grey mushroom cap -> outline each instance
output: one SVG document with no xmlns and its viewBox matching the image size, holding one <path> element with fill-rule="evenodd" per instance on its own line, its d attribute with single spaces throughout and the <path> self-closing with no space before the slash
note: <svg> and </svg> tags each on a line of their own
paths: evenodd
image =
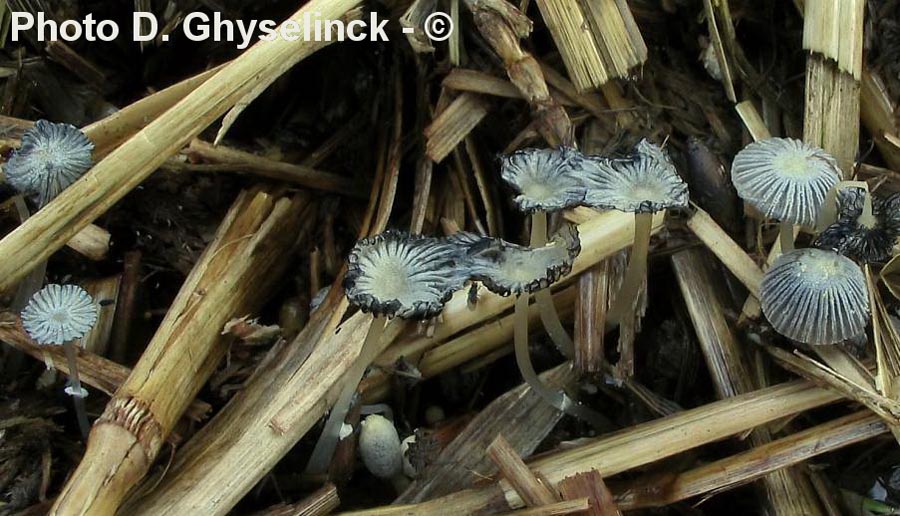
<svg viewBox="0 0 900 516">
<path fill-rule="evenodd" d="M 94 145 L 80 130 L 70 124 L 60 124 L 40 120 L 23 135 L 21 147 L 13 153 L 3 168 L 8 182 L 21 193 L 36 197 L 40 207 L 48 203 L 85 173 L 93 165 L 92 156 Z"/>
<path fill-rule="evenodd" d="M 466 281 L 465 271 L 461 271 L 456 264 L 461 252 L 459 246 L 449 241 L 394 231 L 388 231 L 379 235 L 359 241 L 348 256 L 348 270 L 344 282 L 345 291 L 350 302 L 373 315 L 417 320 L 428 319 L 438 315 L 454 291 L 461 289 Z"/>
<path fill-rule="evenodd" d="M 900 233 L 900 194 L 895 194 L 885 199 L 872 198 L 872 208 L 875 224 L 870 227 L 860 221 L 866 194 L 864 189 L 855 187 L 841 190 L 838 194 L 839 216 L 837 221 L 823 230 L 817 237 L 813 245 L 822 249 L 829 249 L 863 263 L 880 263 L 888 261 L 891 257 L 894 246 Z"/>
<path fill-rule="evenodd" d="M 835 159 L 823 150 L 798 140 L 786 138 L 768 138 L 748 145 L 736 155 L 732 164 L 732 181 L 740 197 L 750 203 L 767 217 L 799 225 L 814 226 L 828 191 L 841 180 L 841 172 Z"/>
<path fill-rule="evenodd" d="M 636 147 L 633 155 L 628 159 L 609 159 L 598 157 L 589 158 L 590 164 L 584 180 L 586 188 L 585 204 L 595 208 L 616 210 L 635 213 L 654 213 L 672 208 L 687 207 L 689 200 L 687 185 L 678 174 L 673 164 L 663 149 L 643 139 Z"/>
<path fill-rule="evenodd" d="M 501 158 L 501 176 L 518 194 L 513 201 L 522 212 L 545 211 L 555 211 L 574 207 L 583 203 L 585 190 L 579 176 L 585 158 L 575 148 L 561 147 L 557 149 L 522 149 Z"/>
<path fill-rule="evenodd" d="M 41 345 L 61 345 L 84 336 L 93 326 L 97 318 L 97 309 L 91 296 L 83 289 L 75 285 L 66 285 L 50 284 L 34 294 L 21 314 L 22 325 L 29 336 Z"/>
<path fill-rule="evenodd" d="M 811 248 L 791 251 L 780 256 L 765 274 L 760 291 L 761 303 L 763 312 L 776 331 L 792 340 L 813 345 L 834 344 L 862 334 L 865 330 L 868 319 L 869 305 L 865 278 L 860 268 L 850 259 L 832 251 Z"/>
<path fill-rule="evenodd" d="M 483 238 L 472 245 L 468 250 L 465 266 L 469 271 L 471 279 L 482 282 L 489 291 L 504 296 L 514 294 L 531 293 L 547 288 L 570 272 L 575 259 L 579 254 L 581 249 L 577 226 L 567 223 L 557 231 L 546 246 L 531 248 L 507 242 L 500 239 Z"/>
</svg>

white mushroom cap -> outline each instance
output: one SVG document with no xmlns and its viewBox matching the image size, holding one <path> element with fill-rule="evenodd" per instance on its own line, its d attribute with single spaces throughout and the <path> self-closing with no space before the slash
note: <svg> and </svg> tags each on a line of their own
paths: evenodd
<svg viewBox="0 0 900 516">
<path fill-rule="evenodd" d="M 689 198 L 687 186 L 677 173 L 674 165 L 662 149 L 646 140 L 642 140 L 636 147 L 634 155 L 628 159 L 620 160 L 597 157 L 590 158 L 588 172 L 584 179 L 586 188 L 585 203 L 591 207 L 637 213 L 655 213 L 666 209 L 687 206 Z"/>
<path fill-rule="evenodd" d="M 492 238 L 485 238 L 469 247 L 466 266 L 472 279 L 482 282 L 488 290 L 503 296 L 525 292 L 534 292 L 548 287 L 569 272 L 581 249 L 577 226 L 567 223 L 557 231 L 546 246 L 531 248 Z"/>
<path fill-rule="evenodd" d="M 50 284 L 34 294 L 21 314 L 22 323 L 25 330 L 39 345 L 61 345 L 84 336 L 93 326 L 97 318 L 97 309 L 91 296 L 83 289 L 75 285 L 66 285 Z"/>
<path fill-rule="evenodd" d="M 514 200 L 520 210 L 530 212 L 537 210 L 546 211 L 555 211 L 580 205 L 584 198 L 584 187 L 578 175 L 584 158 L 576 149 L 562 147 L 558 149 L 523 149 L 501 158 L 501 177 L 519 193 Z"/>
<path fill-rule="evenodd" d="M 23 134 L 21 147 L 12 154 L 4 168 L 7 181 L 20 192 L 36 196 L 38 203 L 42 206 L 48 203 L 61 192 L 84 174 L 93 164 L 92 158 L 93 144 L 80 130 L 70 124 L 58 124 L 39 119 L 34 126 Z"/>
<path fill-rule="evenodd" d="M 466 280 L 465 272 L 455 266 L 460 254 L 459 246 L 449 241 L 409 234 L 396 231 L 389 231 L 358 242 L 348 257 L 348 271 L 343 284 L 349 300 L 366 312 L 390 317 L 397 316 L 407 319 L 426 319 L 438 315 L 454 291 L 463 287 Z"/>
<path fill-rule="evenodd" d="M 865 278 L 861 270 L 852 260 L 832 251 L 810 248 L 791 251 L 780 256 L 765 274 L 760 291 L 762 310 L 776 331 L 791 339 L 808 344 L 834 344 L 864 333 L 868 319 L 869 305 Z"/>
<path fill-rule="evenodd" d="M 380 415 L 374 414 L 365 418 L 361 425 L 359 444 L 360 455 L 366 467 L 374 476 L 384 479 L 389 479 L 400 473 L 402 469 L 402 454 L 399 436 L 393 422 Z"/>
<path fill-rule="evenodd" d="M 767 217 L 798 225 L 813 226 L 829 189 L 839 182 L 842 174 L 835 159 L 823 150 L 795 139 L 779 138 L 769 138 L 750 144 L 736 155 L 732 165 L 732 180 L 739 196 L 754 206 Z"/>
</svg>

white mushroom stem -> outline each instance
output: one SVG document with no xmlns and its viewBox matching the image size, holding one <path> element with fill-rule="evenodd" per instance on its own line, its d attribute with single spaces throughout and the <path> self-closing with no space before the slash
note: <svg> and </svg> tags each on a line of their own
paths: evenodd
<svg viewBox="0 0 900 516">
<path fill-rule="evenodd" d="M 352 404 L 354 394 L 367 368 L 381 351 L 380 341 L 386 326 L 385 317 L 377 316 L 373 320 L 361 349 L 358 357 L 345 376 L 345 382 L 326 422 L 321 435 L 312 453 L 305 472 L 311 475 L 321 475 L 327 473 L 335 450 L 340 439 L 340 432 L 347 414 Z"/>
<path fill-rule="evenodd" d="M 562 324 L 552 299 L 552 295 L 549 289 L 544 289 L 535 293 L 535 299 L 543 325 L 551 339 L 563 355 L 571 360 L 574 356 L 574 343 Z M 547 212 L 536 211 L 532 214 L 531 247 L 535 248 L 546 245 L 548 238 Z"/>
<path fill-rule="evenodd" d="M 648 253 L 652 227 L 653 213 L 635 213 L 635 234 L 629 264 L 624 276 L 620 289 L 607 316 L 607 328 L 616 328 L 629 314 L 633 314 L 636 303 L 636 298 L 646 275 Z"/>
<path fill-rule="evenodd" d="M 77 352 L 73 343 L 70 342 L 63 345 L 66 354 L 69 370 L 69 385 L 70 389 L 67 392 L 72 396 L 79 426 L 82 435 L 86 440 L 90 431 L 90 424 L 87 417 L 86 406 L 84 401 L 85 391 L 81 384 L 78 372 L 77 363 Z"/>
<path fill-rule="evenodd" d="M 529 295 L 526 293 L 519 296 L 516 301 L 514 315 L 514 348 L 517 365 L 525 381 L 529 386 L 533 390 L 550 405 L 563 412 L 583 420 L 599 428 L 607 426 L 608 420 L 600 414 L 580 404 L 567 395 L 563 390 L 555 390 L 545 385 L 538 376 L 531 361 L 528 346 L 528 313 Z"/>
<path fill-rule="evenodd" d="M 794 250 L 794 238 L 793 225 L 789 222 L 780 222 L 779 237 L 782 252 L 786 252 Z"/>
</svg>

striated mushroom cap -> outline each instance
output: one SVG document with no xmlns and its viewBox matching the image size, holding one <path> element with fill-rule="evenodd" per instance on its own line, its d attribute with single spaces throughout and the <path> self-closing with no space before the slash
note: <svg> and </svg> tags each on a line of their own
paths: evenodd
<svg viewBox="0 0 900 516">
<path fill-rule="evenodd" d="M 655 213 L 669 208 L 686 207 L 689 200 L 688 189 L 665 152 L 659 147 L 643 139 L 636 147 L 632 157 L 620 161 L 597 157 L 589 158 L 588 172 L 584 179 L 586 189 L 585 204 L 595 208 L 616 210 L 635 213 Z"/>
<path fill-rule="evenodd" d="M 873 198 L 872 207 L 873 221 L 863 220 L 862 215 L 866 192 L 863 188 L 854 187 L 841 190 L 838 194 L 839 215 L 837 221 L 823 230 L 817 237 L 813 245 L 822 249 L 829 249 L 863 263 L 880 263 L 890 260 L 894 246 L 900 233 L 900 193 L 884 199 Z"/>
<path fill-rule="evenodd" d="M 736 155 L 732 165 L 732 181 L 740 197 L 750 203 L 767 217 L 799 225 L 814 226 L 829 189 L 836 185 L 841 179 L 841 172 L 835 159 L 823 150 L 798 140 L 785 138 L 768 138 L 748 145 Z"/>
<path fill-rule="evenodd" d="M 4 167 L 4 171 L 8 182 L 19 191 L 25 194 L 35 196 L 40 206 L 44 206 L 80 177 L 93 165 L 92 156 L 94 145 L 80 130 L 70 124 L 59 124 L 40 119 L 35 126 L 24 133 L 21 147 L 13 153 Z"/>
<path fill-rule="evenodd" d="M 535 248 L 527 247 L 492 238 L 483 238 L 474 242 L 469 248 L 465 265 L 472 279 L 482 282 L 488 290 L 503 296 L 527 292 L 531 293 L 548 287 L 571 271 L 572 265 L 581 250 L 577 227 L 571 224 L 566 224 L 557 231 L 546 246 Z"/>
<path fill-rule="evenodd" d="M 348 271 L 343 282 L 346 294 L 351 303 L 360 307 L 364 312 L 391 317 L 398 316 L 405 319 L 427 319 L 438 315 L 455 290 L 462 288 L 466 280 L 465 273 L 455 266 L 460 253 L 459 246 L 448 241 L 390 230 L 377 236 L 359 241 L 348 256 Z"/>
<path fill-rule="evenodd" d="M 83 289 L 75 285 L 66 285 L 50 284 L 34 294 L 21 314 L 22 325 L 29 336 L 41 345 L 61 345 L 84 336 L 93 326 L 97 318 L 97 309 L 91 296 Z"/>
<path fill-rule="evenodd" d="M 867 323 L 869 306 L 865 277 L 859 267 L 851 260 L 832 251 L 810 248 L 791 251 L 780 256 L 765 274 L 760 291 L 762 310 L 776 331 L 793 340 L 813 345 L 822 344 L 833 344 L 863 334 Z"/>
<path fill-rule="evenodd" d="M 583 165 L 585 158 L 574 148 L 561 147 L 557 149 L 522 149 L 501 158 L 501 176 L 518 194 L 514 200 L 519 209 L 524 212 L 541 211 L 555 211 L 574 207 L 583 203 L 585 190 L 579 177 L 579 168 Z"/>
</svg>

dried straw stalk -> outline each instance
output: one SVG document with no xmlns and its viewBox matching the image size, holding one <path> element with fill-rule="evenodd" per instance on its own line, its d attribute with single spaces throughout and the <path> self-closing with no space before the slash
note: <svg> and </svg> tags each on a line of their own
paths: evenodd
<svg viewBox="0 0 900 516">
<path fill-rule="evenodd" d="M 278 69 L 281 63 L 295 59 L 298 54 L 307 55 L 316 46 L 301 40 L 291 42 L 282 38 L 258 43 L 198 87 L 189 95 L 111 153 L 49 204 L 0 241 L 0 255 L 5 257 L 0 266 L 0 291 L 7 291 L 40 263 L 60 248 L 79 231 L 105 212 L 148 176 L 160 165 Z M 323 19 L 336 19 L 358 4 L 360 0 L 313 0 L 293 15 L 293 19 L 302 25 L 305 13 L 316 13 Z"/>
<path fill-rule="evenodd" d="M 588 514 L 592 507 L 591 502 L 588 498 L 577 498 L 579 499 L 567 500 L 546 505 L 502 513 L 502 515 L 509 516 L 550 516 L 572 514 Z"/>
<path fill-rule="evenodd" d="M 548 486 L 538 479 L 521 458 L 518 453 L 506 440 L 500 433 L 487 448 L 487 453 L 500 472 L 502 476 L 511 486 L 527 506 L 534 507 L 551 504 L 559 501 L 559 495 L 552 486 Z"/>
<path fill-rule="evenodd" d="M 805 461 L 817 456 L 888 433 L 886 425 L 875 416 L 866 411 L 860 411 L 752 449 L 699 467 L 649 485 L 645 482 L 618 493 L 617 500 L 621 508 L 628 510 L 669 505 L 697 496 L 712 493 L 717 493 L 743 485 L 773 472 Z"/>
<path fill-rule="evenodd" d="M 890 95 L 881 79 L 875 74 L 865 70 L 862 75 L 861 92 L 861 117 L 887 164 L 895 171 L 900 170 L 900 149 L 889 141 L 889 135 L 895 136 L 900 135 L 900 125 L 894 115 L 897 108 L 897 100 Z"/>
<path fill-rule="evenodd" d="M 590 500 L 591 510 L 587 512 L 585 516 L 621 516 L 619 509 L 601 474 L 596 469 L 565 478 L 558 483 L 557 487 L 564 498 L 571 500 L 584 496 Z"/>
<path fill-rule="evenodd" d="M 835 156 L 845 176 L 851 178 L 859 140 L 860 96 L 860 81 L 862 69 L 863 26 L 865 0 L 805 0 L 803 47 L 811 52 L 807 62 L 804 128 L 804 138 L 808 143 L 819 146 Z"/>
<path fill-rule="evenodd" d="M 472 13 L 478 30 L 502 60 L 512 83 L 517 87 L 526 101 L 531 105 L 537 129 L 550 146 L 571 145 L 574 137 L 572 124 L 565 110 L 551 95 L 540 66 L 536 59 L 521 47 L 519 39 L 527 37 L 533 28 L 531 20 L 506 0 L 466 0 L 466 5 Z"/>
<path fill-rule="evenodd" d="M 781 418 L 831 403 L 841 398 L 836 394 L 804 381 L 787 383 L 719 401 L 635 426 L 572 449 L 557 452 L 530 463 L 530 467 L 551 482 L 557 482 L 568 476 L 596 469 L 609 477 L 748 430 Z M 427 514 L 431 511 L 438 511 L 443 514 L 471 514 L 489 508 L 496 508 L 505 501 L 511 507 L 520 507 L 523 503 L 509 486 L 502 482 L 477 489 L 471 489 L 419 504 L 394 506 L 367 511 L 358 511 L 349 514 Z"/>
<path fill-rule="evenodd" d="M 227 350 L 231 339 L 221 335 L 222 329 L 230 319 L 258 309 L 268 289 L 287 265 L 297 238 L 301 217 L 308 198 L 282 198 L 263 192 L 242 192 L 223 221 L 216 236 L 185 282 L 157 332 L 127 380 L 117 391 L 92 429 L 84 457 L 57 499 L 51 512 L 55 515 L 114 514 L 129 491 L 146 473 L 181 414 L 207 380 Z"/>
<path fill-rule="evenodd" d="M 371 318 L 361 313 L 351 317 L 335 332 L 346 309 L 346 300 L 341 300 L 320 309 L 327 314 L 322 322 L 311 322 L 295 340 L 295 345 L 307 354 L 288 349 L 286 356 L 272 361 L 271 370 L 263 371 L 180 450 L 166 475 L 151 494 L 132 503 L 130 514 L 143 515 L 223 514 L 229 511 L 315 423 L 335 400 L 339 390 L 335 387 L 358 355 Z M 581 226 L 582 252 L 573 267 L 573 275 L 632 243 L 635 217 L 612 211 Z M 513 300 L 486 293 L 473 311 L 467 307 L 467 293 L 461 291 L 449 302 L 443 314 L 444 322 L 435 329 L 435 344 L 512 308 Z M 655 220 L 655 229 L 661 228 L 663 217 L 661 213 Z M 385 336 L 385 342 L 392 342 L 398 332 Z M 334 296 L 340 296 L 340 288 L 333 287 Z"/>
<path fill-rule="evenodd" d="M 426 139 L 426 155 L 435 162 L 441 162 L 481 121 L 487 114 L 491 105 L 482 97 L 473 93 L 466 92 L 458 96 L 424 131 Z"/>
</svg>

